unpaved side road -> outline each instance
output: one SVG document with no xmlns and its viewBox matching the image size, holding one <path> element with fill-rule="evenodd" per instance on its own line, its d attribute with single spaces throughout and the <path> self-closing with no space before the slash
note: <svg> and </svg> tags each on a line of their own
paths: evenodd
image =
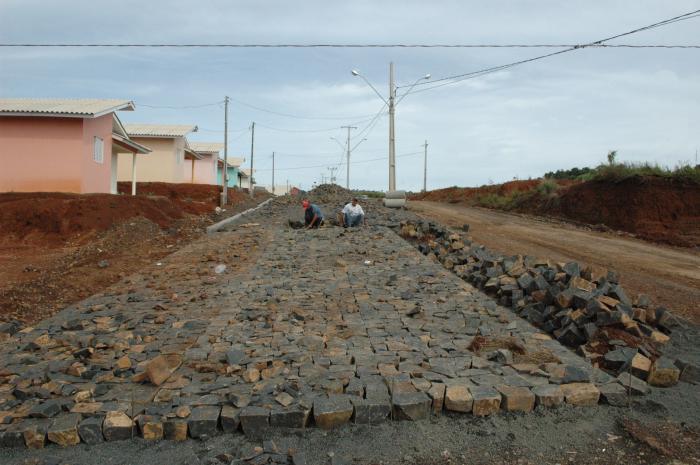
<svg viewBox="0 0 700 465">
<path fill-rule="evenodd" d="M 466 223 L 470 225 L 470 233 L 474 241 L 500 253 L 530 255 L 561 261 L 577 261 L 617 270 L 621 274 L 623 287 L 632 295 L 643 293 L 650 295 L 654 303 L 665 306 L 674 312 L 696 323 L 700 323 L 700 254 L 697 250 L 668 247 L 610 233 L 587 230 L 560 221 L 459 205 L 422 201 L 411 201 L 408 208 L 424 217 L 452 227 L 459 227 Z"/>
</svg>

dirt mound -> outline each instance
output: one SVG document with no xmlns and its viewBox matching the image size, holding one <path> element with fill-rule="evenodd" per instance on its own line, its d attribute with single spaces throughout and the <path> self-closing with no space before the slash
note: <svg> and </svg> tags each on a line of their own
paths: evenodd
<svg viewBox="0 0 700 465">
<path fill-rule="evenodd" d="M 199 215 L 209 213 L 219 204 L 220 200 L 221 186 L 216 185 L 181 183 L 147 182 L 142 183 L 137 183 L 137 197 L 150 196 L 150 197 L 157 196 L 165 197 L 176 203 L 188 213 Z M 235 189 L 229 189 L 228 194 L 229 204 L 237 203 L 245 198 L 245 194 Z M 131 191 L 131 182 L 118 182 L 118 193 L 130 195 Z"/>
<path fill-rule="evenodd" d="M 591 181 L 573 185 L 565 189 L 561 189 L 555 197 L 541 203 L 525 205 L 518 209 L 531 213 L 551 215 L 589 224 L 602 224 L 611 228 L 632 233 L 644 239 L 682 246 L 700 246 L 700 185 L 694 182 L 661 177 L 650 176 L 648 177 L 633 177 L 618 181 Z"/>
<path fill-rule="evenodd" d="M 30 193 L 2 193 L 0 197 L 0 242 L 40 243 L 44 245 L 60 245 L 69 241 L 82 242 L 98 232 L 106 231 L 114 225 L 136 217 L 143 217 L 163 228 L 169 227 L 174 221 L 183 218 L 185 211 L 169 199 L 162 197 L 155 198 L 123 196 L 106 194 Z"/>
<path fill-rule="evenodd" d="M 464 202 L 469 200 L 476 196 L 490 194 L 502 196 L 510 195 L 514 192 L 527 192 L 533 190 L 540 184 L 540 180 L 514 180 L 502 184 L 492 185 L 487 185 L 476 188 L 468 188 L 453 187 L 414 194 L 410 198 L 413 200 L 418 200 L 437 201 L 453 203 Z"/>
</svg>

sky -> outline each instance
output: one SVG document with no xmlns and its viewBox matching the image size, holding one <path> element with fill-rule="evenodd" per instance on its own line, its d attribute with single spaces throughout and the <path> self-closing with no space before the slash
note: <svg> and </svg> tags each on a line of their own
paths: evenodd
<svg viewBox="0 0 700 465">
<path fill-rule="evenodd" d="M 545 54 L 553 49 L 280 48 L 0 48 L 0 95 L 5 97 L 118 98 L 133 100 L 137 111 L 118 113 L 122 122 L 197 124 L 199 131 L 188 136 L 191 141 L 223 141 L 224 96 L 229 96 L 229 156 L 244 157 L 249 168 L 251 157 L 251 123 L 255 121 L 254 165 L 257 184 L 271 183 L 273 150 L 275 154 L 275 181 L 307 188 L 335 171 L 339 185 L 346 183 L 346 125 L 358 127 L 351 132 L 350 188 L 386 190 L 388 186 L 388 117 L 382 99 L 351 69 L 357 69 L 387 99 L 389 62 L 394 61 L 397 84 L 408 86 L 429 72 L 434 80 Z M 619 161 L 656 163 L 672 167 L 681 163 L 694 163 L 700 144 L 700 49 L 670 49 L 590 48 L 575 51 L 427 91 L 408 94 L 396 107 L 397 188 L 416 191 L 423 187 L 424 141 L 428 141 L 427 187 L 470 186 L 538 177 L 549 171 L 603 163 L 609 150 L 617 150 Z M 554 0 L 429 1 L 231 0 L 169 1 L 40 0 L 0 0 L 0 43 L 211 43 L 306 44 L 315 43 L 584 44 L 699 9 L 700 0 L 600 0 L 565 2 Z M 615 40 L 619 44 L 700 45 L 700 17 Z"/>
</svg>

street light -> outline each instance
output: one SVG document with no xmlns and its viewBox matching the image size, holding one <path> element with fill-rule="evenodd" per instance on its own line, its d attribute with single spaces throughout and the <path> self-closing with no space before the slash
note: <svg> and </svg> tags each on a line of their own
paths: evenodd
<svg viewBox="0 0 700 465">
<path fill-rule="evenodd" d="M 420 81 L 430 79 L 431 75 L 427 74 L 419 79 L 396 101 L 396 87 L 394 81 L 394 67 L 393 62 L 390 62 L 389 75 L 389 97 L 387 101 L 367 79 L 356 69 L 351 70 L 352 76 L 358 76 L 363 79 L 389 108 L 389 192 L 396 191 L 395 164 L 395 131 L 394 127 L 395 113 L 395 107 Z"/>
</svg>

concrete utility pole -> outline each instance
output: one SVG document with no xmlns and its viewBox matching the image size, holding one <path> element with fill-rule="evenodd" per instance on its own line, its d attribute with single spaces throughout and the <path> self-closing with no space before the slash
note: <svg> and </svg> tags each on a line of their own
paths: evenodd
<svg viewBox="0 0 700 465">
<path fill-rule="evenodd" d="M 255 126 L 255 122 L 252 122 L 251 132 L 251 170 L 250 174 L 249 183 L 250 197 L 253 198 L 254 196 L 254 185 L 253 181 L 254 171 L 254 140 Z"/>
<path fill-rule="evenodd" d="M 424 144 L 424 167 L 423 192 L 427 192 L 427 148 L 428 146 L 427 139 Z"/>
<path fill-rule="evenodd" d="M 273 196 L 275 192 L 275 176 L 274 178 L 275 170 L 275 153 L 273 150 L 272 155 L 272 192 Z"/>
<path fill-rule="evenodd" d="M 357 129 L 357 127 L 349 126 L 341 126 L 341 128 L 347 128 L 348 132 L 346 150 L 347 148 L 347 158 L 346 163 L 347 161 L 346 182 L 346 189 L 350 189 L 349 183 L 350 175 L 350 157 L 351 153 L 350 138 L 350 133 L 352 129 Z"/>
<path fill-rule="evenodd" d="M 331 183 L 335 183 L 336 182 L 336 178 L 335 173 L 338 169 L 338 167 L 330 167 L 326 168 L 330 171 L 330 181 Z"/>
<path fill-rule="evenodd" d="M 286 183 L 286 194 L 289 194 L 290 192 L 289 184 L 289 180 L 287 178 Z"/>
<path fill-rule="evenodd" d="M 221 207 L 223 208 L 227 205 L 228 185 L 228 129 L 228 108 L 229 98 L 227 95 L 225 98 L 225 109 L 224 132 L 224 160 L 222 174 L 222 188 Z"/>
<path fill-rule="evenodd" d="M 395 94 L 396 92 L 394 80 L 394 66 L 393 62 L 390 62 L 389 75 L 389 97 L 388 101 L 389 105 L 389 165 L 389 191 L 396 191 L 395 160 L 395 131 L 394 127 L 395 113 Z"/>
</svg>

